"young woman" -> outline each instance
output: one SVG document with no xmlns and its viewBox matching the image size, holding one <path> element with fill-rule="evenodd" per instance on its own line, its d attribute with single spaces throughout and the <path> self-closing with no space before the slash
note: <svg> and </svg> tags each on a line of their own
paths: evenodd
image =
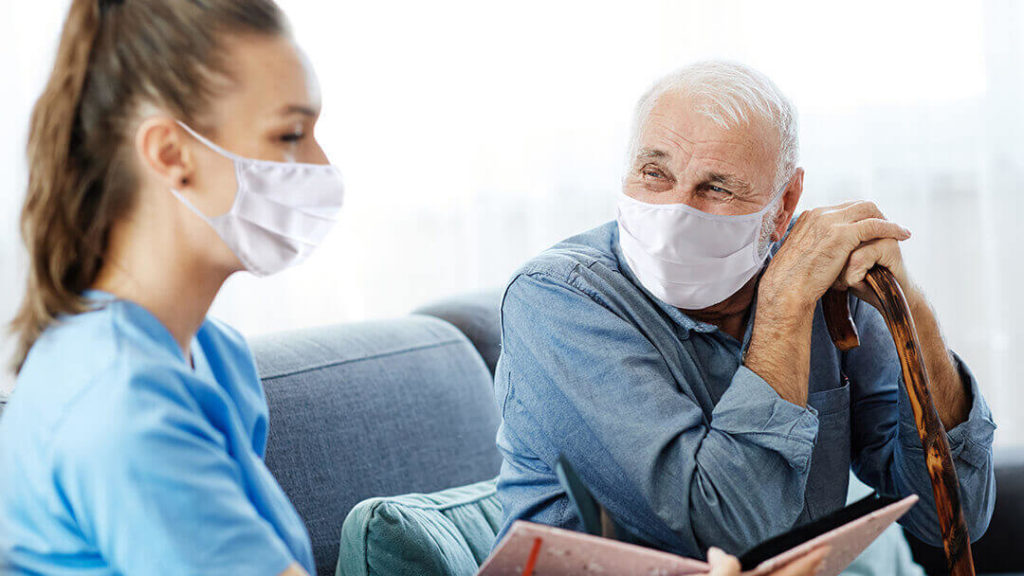
<svg viewBox="0 0 1024 576">
<path fill-rule="evenodd" d="M 0 422 L 0 572 L 7 574 L 315 574 L 309 539 L 301 520 L 263 463 L 268 426 L 266 401 L 249 351 L 239 333 L 205 316 L 224 279 L 240 270 L 266 275 L 302 260 L 329 230 L 342 198 L 340 179 L 312 135 L 321 105 L 315 77 L 288 33 L 284 18 L 272 0 L 72 0 L 51 77 L 32 114 L 28 149 L 29 185 L 22 216 L 22 233 L 31 259 L 26 297 L 13 326 L 19 339 L 17 388 Z M 711 556 L 715 574 L 738 574 L 735 559 L 715 551 Z M 821 557 L 818 552 L 778 576 L 809 574 Z"/>
<path fill-rule="evenodd" d="M 176 574 L 314 574 L 311 546 L 304 525 L 263 463 L 267 431 L 267 406 L 250 352 L 238 332 L 205 316 L 223 281 L 237 270 L 270 274 L 302 259 L 327 231 L 341 202 L 340 178 L 312 136 L 320 105 L 316 79 L 288 33 L 283 16 L 271 0 L 72 0 L 51 77 L 33 112 L 28 145 L 29 181 L 21 228 L 31 261 L 26 296 L 13 326 L 19 339 L 17 387 L 0 423 L 0 561 L 1 573 Z"/>
</svg>

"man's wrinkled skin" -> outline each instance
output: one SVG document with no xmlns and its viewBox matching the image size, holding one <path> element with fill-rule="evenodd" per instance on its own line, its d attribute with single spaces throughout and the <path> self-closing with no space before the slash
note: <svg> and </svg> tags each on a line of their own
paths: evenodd
<svg viewBox="0 0 1024 576">
<path fill-rule="evenodd" d="M 802 407 L 807 405 L 812 320 L 816 303 L 830 286 L 849 291 L 877 308 L 877 302 L 864 281 L 866 272 L 876 264 L 890 269 L 904 290 L 920 337 L 935 403 L 945 428 L 950 429 L 967 419 L 970 401 L 941 334 L 935 315 L 920 290 L 909 278 L 897 243 L 911 238 L 909 230 L 887 219 L 873 202 L 857 201 L 803 212 L 765 271 L 726 300 L 704 310 L 685 310 L 692 318 L 713 324 L 740 340 L 756 294 L 757 308 L 751 341 L 743 363 L 767 382 L 784 399 Z M 687 95 L 669 92 L 659 98 L 641 127 L 637 151 L 623 185 L 626 194 L 640 201 L 658 204 L 682 203 L 711 214 L 738 215 L 754 213 L 766 206 L 782 184 L 777 182 L 778 134 L 765 122 L 755 119 L 727 130 L 702 114 Z M 774 242 L 783 238 L 803 192 L 804 169 L 795 167 L 786 183 L 770 237 Z"/>
</svg>

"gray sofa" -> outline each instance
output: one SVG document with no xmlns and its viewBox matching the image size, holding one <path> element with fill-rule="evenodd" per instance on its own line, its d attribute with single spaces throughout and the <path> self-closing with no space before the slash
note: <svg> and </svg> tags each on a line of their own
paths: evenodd
<svg viewBox="0 0 1024 576">
<path fill-rule="evenodd" d="M 430 492 L 493 478 L 501 462 L 493 443 L 499 419 L 492 398 L 491 375 L 500 350 L 498 319 L 499 294 L 489 293 L 448 300 L 421 309 L 409 317 L 388 321 L 334 326 L 277 334 L 253 339 L 252 346 L 265 386 L 270 412 L 267 464 L 297 508 L 311 535 L 319 575 L 327 576 L 335 572 L 341 526 L 351 507 L 366 498 L 416 492 Z M 1014 547 L 1024 541 L 1024 451 L 997 452 L 998 509 L 988 534 L 974 547 L 978 573 L 1024 572 L 1024 558 Z M 933 573 L 941 573 L 941 552 L 912 542 L 915 558 Z"/>
<path fill-rule="evenodd" d="M 412 316 L 397 320 L 335 326 L 277 334 L 252 340 L 251 344 L 265 388 L 271 417 L 265 461 L 305 522 L 311 538 L 318 575 L 334 575 L 337 560 L 340 532 L 345 517 L 355 504 L 370 497 L 415 492 L 431 492 L 495 477 L 501 460 L 493 444 L 498 424 L 489 371 L 469 340 L 451 324 L 430 316 Z"/>
</svg>

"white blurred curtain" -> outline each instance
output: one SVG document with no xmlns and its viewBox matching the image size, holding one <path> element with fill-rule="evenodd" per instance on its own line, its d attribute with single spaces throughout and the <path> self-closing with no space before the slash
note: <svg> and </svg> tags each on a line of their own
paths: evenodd
<svg viewBox="0 0 1024 576">
<path fill-rule="evenodd" d="M 914 233 L 903 249 L 911 271 L 934 302 L 949 341 L 975 371 L 997 416 L 999 443 L 1024 443 L 1024 395 L 1011 367 L 1011 343 L 1024 340 L 1024 311 L 1010 302 L 1024 281 L 1019 245 L 1024 159 L 1017 142 L 1024 129 L 1024 4 L 1011 0 L 826 3 L 809 0 L 696 2 L 653 0 L 607 3 L 527 0 L 513 3 L 458 1 L 321 2 L 316 0 L 280 0 L 320 77 L 325 105 L 318 132 L 321 143 L 346 176 L 348 197 L 341 226 L 305 266 L 265 280 L 239 275 L 228 282 L 212 311 L 250 335 L 323 323 L 401 315 L 431 299 L 501 286 L 519 264 L 557 240 L 612 219 L 634 101 L 657 76 L 695 59 L 724 56 L 764 70 L 792 97 L 801 112 L 802 164 L 807 171 L 804 207 L 869 197 Z M 21 297 L 25 261 L 15 229 L 26 177 L 23 150 L 28 114 L 48 72 L 67 0 L 0 4 L 0 43 L 8 69 L 0 95 L 0 183 L 0 319 L 9 319 Z M 0 348 L 6 357 L 12 345 L 8 337 Z M 5 374 L 0 389 L 14 386 Z"/>
</svg>

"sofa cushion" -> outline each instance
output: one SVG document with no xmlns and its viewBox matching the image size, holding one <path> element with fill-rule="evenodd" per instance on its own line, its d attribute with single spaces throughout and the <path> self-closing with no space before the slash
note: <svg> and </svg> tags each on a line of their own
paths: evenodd
<svg viewBox="0 0 1024 576">
<path fill-rule="evenodd" d="M 396 320 L 332 326 L 256 337 L 251 344 L 266 392 L 270 417 L 266 463 L 305 522 L 311 538 L 318 574 L 332 574 L 337 562 L 339 530 L 350 509 L 358 502 L 371 497 L 412 492 L 429 492 L 492 478 L 497 474 L 501 460 L 494 443 L 498 422 L 488 370 L 467 338 L 451 325 L 435 318 L 415 316 Z"/>
<path fill-rule="evenodd" d="M 375 498 L 359 503 L 346 518 L 342 530 L 337 576 L 387 576 L 403 574 L 414 574 L 424 576 L 473 576 L 489 553 L 501 522 L 501 506 L 496 497 L 495 479 L 431 494 L 413 494 L 389 498 Z"/>
<path fill-rule="evenodd" d="M 413 313 L 438 317 L 454 325 L 467 336 L 476 348 L 493 375 L 501 350 L 499 315 L 502 291 L 495 290 L 458 296 L 435 302 L 418 309 Z"/>
</svg>

